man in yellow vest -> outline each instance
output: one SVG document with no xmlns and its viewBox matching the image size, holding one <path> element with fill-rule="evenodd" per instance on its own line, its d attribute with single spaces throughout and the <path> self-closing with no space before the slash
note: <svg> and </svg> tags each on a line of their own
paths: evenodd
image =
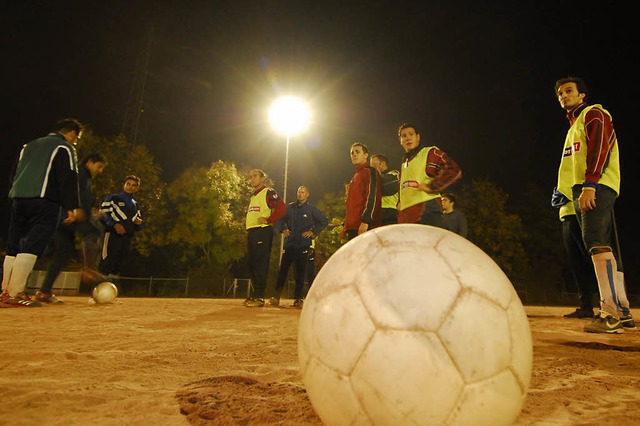
<svg viewBox="0 0 640 426">
<path fill-rule="evenodd" d="M 400 185 L 398 209 L 398 223 L 417 223 L 444 228 L 440 200 L 441 192 L 461 178 L 462 174 L 458 164 L 443 151 L 435 146 L 426 146 L 421 143 L 419 130 L 412 124 L 406 123 L 401 125 L 398 131 L 400 142 L 405 151 L 403 162 L 400 173 Z"/>
<path fill-rule="evenodd" d="M 600 105 L 588 105 L 586 101 L 588 90 L 585 82 L 579 77 L 566 77 L 555 82 L 555 92 L 561 107 L 566 110 L 570 126 L 566 137 L 559 168 L 557 190 L 573 201 L 585 245 L 592 259 L 600 293 L 600 313 L 592 322 L 584 327 L 585 332 L 598 333 L 623 333 L 625 329 L 636 329 L 635 323 L 631 315 L 625 289 L 623 272 L 618 271 L 619 260 L 615 257 L 612 248 L 611 231 L 615 225 L 613 217 L 613 206 L 619 194 L 621 180 L 618 144 L 610 113 Z"/>
<path fill-rule="evenodd" d="M 263 307 L 265 303 L 264 298 L 267 282 L 274 231 L 273 230 L 273 223 L 283 217 L 287 208 L 274 189 L 267 187 L 266 183 L 267 177 L 265 172 L 258 169 L 250 170 L 248 183 L 252 187 L 253 191 L 247 210 L 246 222 L 248 249 L 248 264 L 254 287 L 254 297 L 247 298 L 244 302 L 245 307 Z"/>
</svg>

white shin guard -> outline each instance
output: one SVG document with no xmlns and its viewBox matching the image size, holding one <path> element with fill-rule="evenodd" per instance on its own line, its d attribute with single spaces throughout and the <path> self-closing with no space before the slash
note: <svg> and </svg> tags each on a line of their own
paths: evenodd
<svg viewBox="0 0 640 426">
<path fill-rule="evenodd" d="M 622 294 L 626 301 L 626 295 L 624 292 L 624 285 L 615 285 L 619 280 L 617 268 L 617 264 L 612 252 L 605 252 L 592 255 L 592 259 L 597 279 L 600 294 L 601 310 L 612 316 L 619 317 L 619 310 L 621 310 L 620 295 L 620 287 L 622 287 Z"/>
</svg>

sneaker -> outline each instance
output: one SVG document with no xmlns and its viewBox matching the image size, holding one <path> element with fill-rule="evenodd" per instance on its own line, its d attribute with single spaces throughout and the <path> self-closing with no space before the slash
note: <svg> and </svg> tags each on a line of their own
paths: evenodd
<svg viewBox="0 0 640 426">
<path fill-rule="evenodd" d="M 35 301 L 36 301 L 49 304 L 63 304 L 64 302 L 56 297 L 56 295 L 52 293 L 43 293 L 42 291 L 38 290 L 35 295 L 34 297 Z"/>
<path fill-rule="evenodd" d="M 577 308 L 573 313 L 563 315 L 564 318 L 575 318 L 582 319 L 587 318 L 592 319 L 596 318 L 594 316 L 593 309 L 589 309 Z"/>
<path fill-rule="evenodd" d="M 621 316 L 620 319 L 622 325 L 625 330 L 637 330 L 636 325 L 634 320 L 631 314 L 627 314 L 629 315 Z"/>
<path fill-rule="evenodd" d="M 249 307 L 263 307 L 265 306 L 265 302 L 263 298 L 249 298 L 244 301 L 244 306 Z"/>
<path fill-rule="evenodd" d="M 279 307 L 280 303 L 280 302 L 279 298 L 273 297 L 272 298 L 271 297 L 267 303 L 267 305 L 270 307 Z"/>
<path fill-rule="evenodd" d="M 624 333 L 624 328 L 622 324 L 621 320 L 611 315 L 601 312 L 600 315 L 589 324 L 584 326 L 584 331 L 590 333 L 604 333 L 611 334 Z"/>
<path fill-rule="evenodd" d="M 34 301 L 27 295 L 24 293 L 20 293 L 13 297 L 7 299 L 4 303 L 13 307 L 41 307 L 42 305 L 40 302 Z"/>
<path fill-rule="evenodd" d="M 11 298 L 10 294 L 7 292 L 5 292 L 3 291 L 0 296 L 0 303 L 4 303 L 7 300 Z"/>
<path fill-rule="evenodd" d="M 303 299 L 295 299 L 295 300 L 292 306 L 293 308 L 302 309 L 304 303 Z"/>
</svg>

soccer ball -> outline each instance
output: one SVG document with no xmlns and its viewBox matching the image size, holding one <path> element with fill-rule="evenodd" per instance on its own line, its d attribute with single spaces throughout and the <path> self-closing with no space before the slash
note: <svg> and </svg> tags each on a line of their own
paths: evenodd
<svg viewBox="0 0 640 426">
<path fill-rule="evenodd" d="M 113 283 L 109 282 L 103 282 L 95 286 L 93 290 L 92 295 L 93 300 L 98 304 L 103 304 L 110 303 L 114 302 L 117 297 L 118 293 L 117 287 Z"/>
<path fill-rule="evenodd" d="M 517 294 L 507 277 L 488 255 L 466 239 L 446 230 L 425 225 L 397 224 L 378 228 L 357 237 L 340 248 L 327 262 L 317 276 L 310 290 L 301 313 L 298 334 L 298 354 L 303 382 L 315 411 L 326 425 L 364 424 L 387 425 L 511 425 L 520 413 L 528 389 L 532 367 L 532 340 L 528 319 Z"/>
</svg>

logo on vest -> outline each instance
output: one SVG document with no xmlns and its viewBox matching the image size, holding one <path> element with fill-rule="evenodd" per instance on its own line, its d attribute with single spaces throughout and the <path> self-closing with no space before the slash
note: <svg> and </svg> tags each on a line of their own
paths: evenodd
<svg viewBox="0 0 640 426">
<path fill-rule="evenodd" d="M 260 211 L 260 206 L 250 206 L 248 210 L 248 212 L 255 212 L 259 213 Z"/>
<path fill-rule="evenodd" d="M 402 189 L 407 188 L 419 188 L 419 185 L 417 181 L 415 180 L 408 180 L 403 182 L 401 187 Z"/>
</svg>

